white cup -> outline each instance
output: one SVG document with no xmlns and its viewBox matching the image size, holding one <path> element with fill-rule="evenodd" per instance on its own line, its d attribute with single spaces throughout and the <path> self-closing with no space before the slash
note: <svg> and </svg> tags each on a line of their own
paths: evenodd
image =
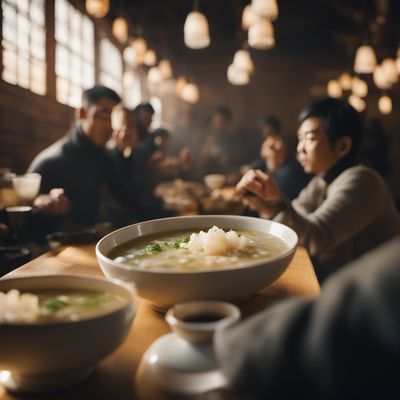
<svg viewBox="0 0 400 400">
<path fill-rule="evenodd" d="M 18 197 L 20 204 L 31 204 L 39 192 L 41 181 L 41 175 L 37 173 L 27 173 L 27 174 L 14 177 L 13 180 L 13 185 Z"/>
</svg>

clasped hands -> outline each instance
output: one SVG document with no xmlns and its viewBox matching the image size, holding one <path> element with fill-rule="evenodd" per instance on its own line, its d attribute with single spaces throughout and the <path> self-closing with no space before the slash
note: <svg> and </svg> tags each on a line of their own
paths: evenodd
<svg viewBox="0 0 400 400">
<path fill-rule="evenodd" d="M 243 203 L 251 210 L 259 213 L 262 218 L 271 218 L 281 209 L 284 202 L 282 196 L 274 179 L 269 175 L 259 170 L 255 170 L 251 169 L 246 172 L 236 186 L 236 196 L 242 199 Z"/>
</svg>

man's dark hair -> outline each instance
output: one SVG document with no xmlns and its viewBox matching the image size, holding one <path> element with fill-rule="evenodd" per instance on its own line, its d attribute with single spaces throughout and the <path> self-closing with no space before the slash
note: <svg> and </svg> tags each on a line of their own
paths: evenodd
<svg viewBox="0 0 400 400">
<path fill-rule="evenodd" d="M 89 106 L 97 103 L 101 97 L 105 97 L 119 103 L 121 100 L 120 96 L 113 90 L 107 87 L 99 85 L 90 88 L 83 91 L 82 96 L 82 103 Z"/>
<path fill-rule="evenodd" d="M 281 132 L 281 122 L 279 118 L 275 116 L 263 115 L 265 116 L 260 117 L 258 121 L 258 127 L 260 130 L 265 126 L 272 126 L 278 134 Z"/>
<path fill-rule="evenodd" d="M 217 106 L 214 110 L 214 114 L 218 114 L 222 116 L 226 121 L 231 121 L 232 119 L 232 113 L 230 109 L 226 106 L 220 105 L 222 106 Z"/>
<path fill-rule="evenodd" d="M 326 133 L 330 142 L 331 146 L 334 146 L 337 140 L 341 137 L 347 136 L 352 139 L 352 148 L 346 156 L 345 158 L 351 161 L 355 160 L 358 154 L 363 134 L 363 124 L 361 116 L 350 104 L 342 100 L 330 98 L 324 98 L 313 103 L 304 109 L 299 116 L 299 123 L 301 123 L 308 118 L 313 117 L 317 117 L 322 119 Z"/>
<path fill-rule="evenodd" d="M 134 109 L 135 113 L 138 114 L 141 112 L 148 112 L 152 114 L 156 113 L 152 105 L 148 102 L 141 102 L 143 103 L 139 103 Z"/>
</svg>

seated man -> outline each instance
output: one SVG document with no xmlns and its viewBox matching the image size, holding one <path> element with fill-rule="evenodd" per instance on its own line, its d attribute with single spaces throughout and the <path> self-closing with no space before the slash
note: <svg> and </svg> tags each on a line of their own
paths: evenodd
<svg viewBox="0 0 400 400">
<path fill-rule="evenodd" d="M 73 227 L 77 225 L 86 226 L 96 223 L 103 188 L 108 187 L 113 195 L 129 207 L 134 204 L 129 192 L 125 191 L 110 155 L 104 148 L 112 133 L 111 120 L 111 114 L 114 107 L 120 102 L 120 98 L 115 91 L 103 86 L 96 86 L 84 91 L 82 97 L 82 106 L 76 110 L 77 121 L 70 133 L 40 153 L 33 161 L 29 168 L 29 172 L 36 172 L 41 174 L 42 178 L 40 193 L 45 194 L 56 188 L 63 188 L 57 192 L 53 191 L 48 195 L 41 196 L 34 202 L 36 206 L 52 214 L 61 214 L 60 226 L 52 226 L 51 229 Z"/>
<path fill-rule="evenodd" d="M 343 269 L 326 281 L 322 288 L 320 296 L 314 299 L 290 299 L 274 306 L 228 329 L 218 331 L 214 343 L 221 366 L 240 399 L 339 399 L 343 400 L 358 399 L 386 399 L 397 398 L 400 357 L 400 237 L 397 237 Z"/>
<path fill-rule="evenodd" d="M 400 233 L 400 217 L 396 210 L 392 197 L 384 182 L 376 172 L 362 165 L 356 165 L 356 158 L 362 135 L 362 124 L 360 115 L 347 103 L 334 99 L 324 99 L 314 103 L 300 114 L 300 126 L 298 132 L 299 143 L 297 148 L 299 160 L 305 172 L 317 174 L 292 203 L 286 200 L 271 177 L 259 170 L 250 170 L 242 178 L 237 187 L 238 194 L 244 197 L 245 203 L 263 217 L 274 219 L 291 227 L 298 233 L 301 244 L 305 245 L 313 259 L 319 279 L 322 280 L 340 266 L 357 258 L 361 255 Z"/>
</svg>

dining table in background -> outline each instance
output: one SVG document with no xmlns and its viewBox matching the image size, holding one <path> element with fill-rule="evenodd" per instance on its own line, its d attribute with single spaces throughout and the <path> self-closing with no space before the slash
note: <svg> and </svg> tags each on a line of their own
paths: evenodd
<svg viewBox="0 0 400 400">
<path fill-rule="evenodd" d="M 0 400 L 51 399 L 62 400 L 66 399 L 77 400 L 84 399 L 107 400 L 112 399 L 121 400 L 138 398 L 137 391 L 141 383 L 135 376 L 142 356 L 148 347 L 160 336 L 170 332 L 169 328 L 162 315 L 152 309 L 151 305 L 147 300 L 137 297 L 138 306 L 137 313 L 128 336 L 124 343 L 114 352 L 99 363 L 92 376 L 75 386 L 62 391 L 32 396 L 16 395 L 9 393 L 0 385 Z M 239 305 L 243 318 L 247 317 L 286 298 L 294 296 L 307 297 L 318 296 L 320 289 L 311 260 L 303 247 L 298 247 L 293 259 L 288 267 L 278 280 Z M 95 254 L 95 244 L 83 245 L 65 246 L 48 252 L 7 274 L 2 279 L 26 276 L 72 274 L 102 276 Z"/>
</svg>

